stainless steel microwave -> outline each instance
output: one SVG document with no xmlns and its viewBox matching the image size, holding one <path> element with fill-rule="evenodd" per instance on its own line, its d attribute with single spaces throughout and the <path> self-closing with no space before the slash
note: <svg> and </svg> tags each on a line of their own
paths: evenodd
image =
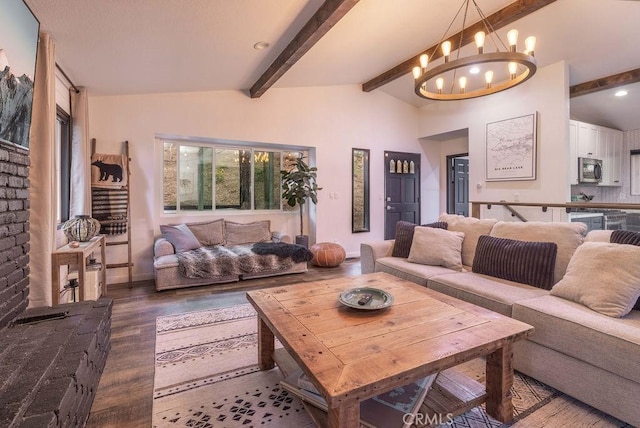
<svg viewBox="0 0 640 428">
<path fill-rule="evenodd" d="M 578 163 L 579 183 L 600 183 L 602 180 L 602 172 L 603 164 L 602 160 L 598 159 L 579 157 L 578 159 Z"/>
</svg>

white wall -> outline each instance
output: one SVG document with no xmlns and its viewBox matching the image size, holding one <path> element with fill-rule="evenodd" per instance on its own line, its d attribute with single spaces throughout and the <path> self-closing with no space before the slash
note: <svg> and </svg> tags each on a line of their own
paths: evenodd
<svg viewBox="0 0 640 428">
<path fill-rule="evenodd" d="M 349 256 L 359 256 L 359 243 L 383 239 L 384 204 L 382 196 L 384 191 L 383 150 L 421 152 L 418 136 L 418 109 L 379 91 L 364 93 L 358 85 L 334 87 L 271 89 L 259 99 L 251 99 L 241 92 L 233 91 L 100 97 L 89 97 L 90 135 L 98 140 L 97 151 L 101 153 L 118 153 L 123 140 L 129 140 L 132 163 L 132 221 L 134 266 L 134 280 L 152 278 L 152 249 L 154 237 L 158 235 L 160 224 L 204 219 L 200 216 L 174 217 L 162 215 L 157 208 L 159 155 L 154 149 L 154 136 L 161 134 L 316 147 L 316 164 L 318 168 L 318 183 L 324 189 L 320 192 L 317 213 L 316 242 L 336 241 L 344 246 Z M 351 151 L 353 147 L 371 149 L 371 232 L 351 234 Z M 296 235 L 299 227 L 297 213 L 279 213 L 270 216 L 272 228 Z M 125 273 L 110 271 L 109 283 L 125 281 Z M 246 215 L 233 216 L 233 221 L 250 221 L 256 219 Z M 338 198 L 330 199 L 329 192 L 337 192 Z"/>
<path fill-rule="evenodd" d="M 470 180 L 469 201 L 507 201 L 563 203 L 570 200 L 570 189 L 568 178 L 568 126 L 569 120 L 568 67 L 563 61 L 540 69 L 529 81 L 513 89 L 486 97 L 462 101 L 432 103 L 421 108 L 419 135 L 422 139 L 424 148 L 430 144 L 429 137 L 462 129 L 468 129 L 468 137 Z M 487 123 L 529 114 L 538 111 L 537 160 L 537 179 L 530 181 L 517 181 L 485 182 L 485 129 Z M 440 189 L 445 190 L 447 184 L 441 179 L 446 175 L 440 174 Z M 440 199 L 440 213 L 446 210 L 446 204 Z M 433 155 L 448 150 L 432 148 Z M 453 141 L 454 145 L 460 146 L 459 142 Z M 460 148 L 455 146 L 454 152 Z"/>
</svg>

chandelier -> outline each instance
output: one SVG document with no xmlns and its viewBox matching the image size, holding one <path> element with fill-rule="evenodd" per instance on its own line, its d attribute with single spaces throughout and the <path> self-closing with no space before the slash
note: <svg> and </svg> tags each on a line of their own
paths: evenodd
<svg viewBox="0 0 640 428">
<path fill-rule="evenodd" d="M 438 45 L 441 49 L 444 63 L 428 69 L 429 61 L 436 59 L 437 47 L 432 51 L 430 56 L 426 53 L 420 56 L 420 65 L 413 68 L 416 94 L 421 97 L 434 100 L 460 100 L 474 98 L 492 94 L 517 86 L 532 77 L 538 68 L 534 53 L 536 38 L 532 36 L 525 38 L 525 52 L 517 52 L 518 31 L 514 29 L 507 33 L 508 48 L 503 42 L 486 18 L 474 0 L 464 0 Z M 478 31 L 474 37 L 477 54 L 460 58 L 460 54 L 468 10 L 471 2 L 478 13 L 485 31 Z M 451 60 L 452 42 L 444 39 L 463 9 L 464 13 L 456 59 Z M 485 53 L 485 40 L 488 36 L 495 46 L 495 52 Z M 498 44 L 502 45 L 505 51 L 500 51 Z"/>
</svg>

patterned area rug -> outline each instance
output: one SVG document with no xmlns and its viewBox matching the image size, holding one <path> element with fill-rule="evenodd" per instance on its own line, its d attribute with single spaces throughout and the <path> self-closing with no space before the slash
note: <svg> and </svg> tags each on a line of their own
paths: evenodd
<svg viewBox="0 0 640 428">
<path fill-rule="evenodd" d="M 153 427 L 196 427 L 200 428 L 245 427 L 255 427 L 302 428 L 315 426 L 299 400 L 280 387 L 281 374 L 277 368 L 269 371 L 260 371 L 257 366 L 257 325 L 255 312 L 250 304 L 241 305 L 157 318 L 153 416 Z M 551 388 L 527 376 L 516 373 L 513 390 L 513 399 L 516 418 L 506 426 L 488 416 L 481 405 L 452 421 L 442 420 L 447 426 L 460 427 L 480 427 L 521 426 L 517 421 L 523 421 L 527 417 L 562 395 Z"/>
</svg>

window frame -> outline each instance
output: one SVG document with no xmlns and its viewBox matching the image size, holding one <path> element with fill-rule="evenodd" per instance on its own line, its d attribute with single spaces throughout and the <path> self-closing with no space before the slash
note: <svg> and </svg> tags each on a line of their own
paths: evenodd
<svg viewBox="0 0 640 428">
<path fill-rule="evenodd" d="M 70 196 L 71 176 L 72 148 L 71 140 L 72 136 L 71 116 L 60 105 L 56 104 L 56 127 L 59 123 L 62 125 L 60 129 L 60 138 L 58 141 L 58 134 L 56 129 L 56 164 L 58 185 L 57 194 L 57 208 L 56 212 L 58 223 L 62 224 L 70 218 Z"/>
<path fill-rule="evenodd" d="M 280 152 L 280 169 L 284 167 L 286 154 L 294 152 L 308 155 L 310 148 L 298 146 L 289 146 L 264 143 L 259 143 L 201 138 L 190 138 L 160 135 L 156 135 L 156 141 L 158 145 L 160 166 L 158 170 L 159 184 L 159 210 L 161 216 L 192 216 L 218 214 L 235 215 L 270 214 L 285 213 L 292 210 L 279 197 L 279 207 L 272 209 L 255 209 L 255 152 Z M 164 148 L 166 143 L 176 144 L 176 152 L 179 158 L 180 146 L 187 146 L 212 148 L 213 152 L 212 170 L 212 208 L 205 210 L 185 210 L 180 208 L 179 190 L 176 190 L 176 202 L 175 209 L 166 209 L 164 201 L 165 193 L 164 158 Z M 251 152 L 250 209 L 226 208 L 216 208 L 216 185 L 215 174 L 217 149 L 228 150 L 242 150 Z M 176 189 L 178 189 L 180 173 L 180 164 L 179 160 L 176 164 Z"/>
</svg>

